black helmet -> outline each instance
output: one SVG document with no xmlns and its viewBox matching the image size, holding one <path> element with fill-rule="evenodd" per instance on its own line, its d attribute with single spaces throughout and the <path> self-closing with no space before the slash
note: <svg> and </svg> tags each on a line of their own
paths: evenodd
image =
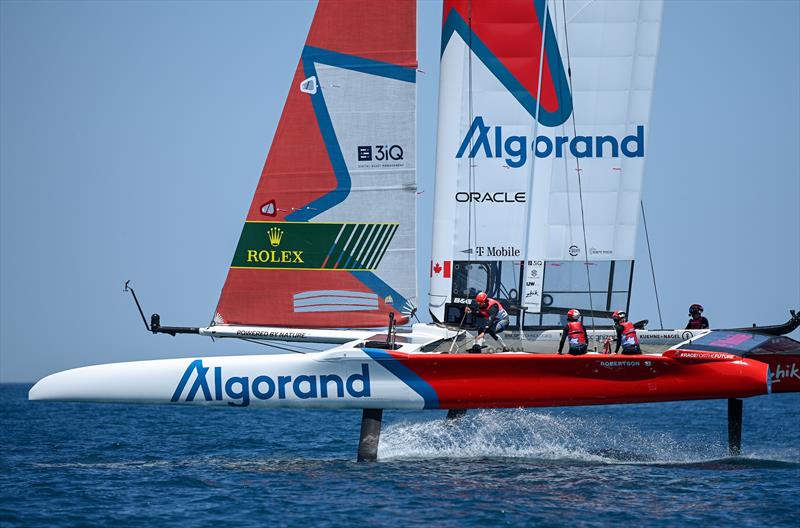
<svg viewBox="0 0 800 528">
<path fill-rule="evenodd" d="M 698 314 L 702 314 L 703 310 L 703 309 L 702 305 L 698 304 L 694 303 L 696 304 L 692 304 L 689 308 L 689 315 L 692 316 L 697 313 Z"/>
</svg>

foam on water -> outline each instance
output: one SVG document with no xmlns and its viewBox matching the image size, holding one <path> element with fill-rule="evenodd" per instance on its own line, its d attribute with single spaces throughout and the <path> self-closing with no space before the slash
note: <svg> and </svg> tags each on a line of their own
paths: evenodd
<svg viewBox="0 0 800 528">
<path fill-rule="evenodd" d="M 647 463 L 652 464 L 689 464 L 726 458 L 726 446 L 714 442 L 698 444 L 682 442 L 667 433 L 646 433 L 631 427 L 600 419 L 596 420 L 549 414 L 519 409 L 471 411 L 461 419 L 448 421 L 441 419 L 419 422 L 400 422 L 384 427 L 379 447 L 379 459 L 512 457 L 554 461 L 570 461 L 593 464 Z"/>
</svg>

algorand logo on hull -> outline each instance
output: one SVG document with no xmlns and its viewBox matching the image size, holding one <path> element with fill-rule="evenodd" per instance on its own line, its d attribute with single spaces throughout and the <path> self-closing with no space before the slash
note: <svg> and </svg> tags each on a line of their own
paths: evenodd
<svg viewBox="0 0 800 528">
<path fill-rule="evenodd" d="M 630 158 L 645 157 L 644 125 L 637 125 L 636 133 L 620 138 L 611 135 L 593 136 L 550 136 L 539 135 L 532 141 L 525 135 L 514 135 L 504 136 L 502 125 L 492 126 L 486 125 L 482 116 L 476 115 L 456 154 L 456 158 L 462 158 L 465 154 L 470 158 L 475 158 L 481 152 L 485 158 L 503 158 L 510 168 L 520 168 L 528 161 L 529 151 L 538 158 L 556 157 L 562 158 L 568 155 L 578 158 L 610 157 L 615 158 L 622 156 Z"/>
<path fill-rule="evenodd" d="M 346 395 L 353 398 L 362 398 L 371 396 L 369 366 L 365 362 L 360 365 L 361 371 L 352 374 L 344 379 L 340 375 L 334 374 L 306 375 L 284 375 L 272 376 L 265 374 L 258 375 L 253 378 L 249 376 L 235 376 L 225 377 L 221 366 L 214 367 L 212 375 L 209 380 L 209 367 L 204 367 L 201 359 L 190 362 L 171 397 L 172 402 L 192 402 L 199 397 L 208 402 L 229 400 L 228 405 L 241 407 L 250 405 L 252 398 L 263 401 L 278 400 L 344 399 Z M 194 373 L 194 379 L 184 397 L 183 394 Z"/>
</svg>

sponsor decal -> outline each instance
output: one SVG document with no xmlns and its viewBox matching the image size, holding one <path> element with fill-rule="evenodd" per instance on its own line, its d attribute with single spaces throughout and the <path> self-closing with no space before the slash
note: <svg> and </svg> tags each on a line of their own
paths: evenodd
<svg viewBox="0 0 800 528">
<path fill-rule="evenodd" d="M 576 245 L 573 245 L 569 246 L 568 251 L 569 255 L 573 256 L 574 257 L 579 255 L 580 253 L 580 248 Z"/>
<path fill-rule="evenodd" d="M 599 365 L 606 367 L 636 367 L 641 366 L 641 361 L 601 361 Z"/>
<path fill-rule="evenodd" d="M 526 200 L 524 192 L 511 193 L 507 192 L 482 193 L 476 192 L 458 192 L 454 195 L 457 202 L 464 203 L 468 202 L 473 203 L 524 203 Z"/>
<path fill-rule="evenodd" d="M 607 249 L 597 249 L 593 247 L 589 248 L 589 254 L 592 255 L 611 255 L 613 254 L 613 250 Z"/>
<path fill-rule="evenodd" d="M 357 146 L 358 161 L 364 162 L 371 161 L 382 161 L 391 160 L 398 161 L 403 160 L 404 154 L 403 148 L 397 144 L 392 145 L 361 145 Z"/>
<path fill-rule="evenodd" d="M 213 374 L 209 376 L 210 367 L 203 366 L 202 360 L 198 359 L 191 362 L 183 374 L 171 398 L 172 402 L 192 402 L 198 399 L 209 402 L 229 400 L 228 405 L 238 407 L 248 406 L 253 398 L 264 401 L 273 400 L 343 399 L 347 397 L 362 398 L 371 396 L 371 390 L 368 364 L 364 363 L 360 364 L 360 372 L 355 372 L 344 378 L 337 374 L 303 375 L 283 375 L 273 376 L 262 374 L 254 377 L 246 376 L 225 376 L 221 366 L 213 367 Z"/>
<path fill-rule="evenodd" d="M 478 246 L 476 249 L 477 255 L 480 257 L 486 256 L 491 257 L 519 257 L 521 253 L 520 250 L 512 246 Z"/>
<path fill-rule="evenodd" d="M 732 354 L 711 352 L 688 352 L 676 351 L 674 355 L 675 358 L 691 358 L 711 360 L 734 360 L 738 358 L 738 356 Z"/>
<path fill-rule="evenodd" d="M 502 158 L 510 168 L 520 168 L 528 162 L 529 150 L 538 158 L 556 157 L 561 158 L 571 155 L 576 158 L 601 158 L 606 157 L 617 158 L 621 156 L 632 158 L 645 157 L 644 125 L 637 125 L 636 133 L 620 138 L 611 135 L 593 136 L 556 136 L 552 138 L 545 136 L 538 136 L 532 141 L 525 135 L 514 135 L 504 136 L 502 125 L 491 126 L 484 123 L 483 116 L 475 116 L 456 154 L 456 158 L 462 158 L 465 154 L 469 158 L 476 158 L 480 152 L 487 158 Z"/>
<path fill-rule="evenodd" d="M 405 166 L 404 159 L 404 149 L 400 144 L 385 145 L 359 145 L 356 147 L 357 163 L 357 167 L 362 169 L 387 168 L 399 168 Z"/>
<path fill-rule="evenodd" d="M 377 268 L 397 229 L 399 224 L 283 222 L 246 222 L 241 235 L 231 266 L 235 268 L 359 270 L 371 271 Z"/>
<path fill-rule="evenodd" d="M 247 263 L 255 262 L 260 263 L 277 263 L 281 264 L 288 263 L 296 263 L 303 264 L 303 251 L 287 250 L 247 249 Z M 271 247 L 276 248 L 280 246 L 285 231 L 275 225 L 267 230 L 266 234 Z"/>
<path fill-rule="evenodd" d="M 306 332 L 284 331 L 261 330 L 237 330 L 236 335 L 256 337 L 290 338 L 306 338 Z"/>
<path fill-rule="evenodd" d="M 799 371 L 796 363 L 792 363 L 791 365 L 776 364 L 771 376 L 772 382 L 777 383 L 784 379 L 793 378 L 800 380 L 800 371 Z"/>
</svg>

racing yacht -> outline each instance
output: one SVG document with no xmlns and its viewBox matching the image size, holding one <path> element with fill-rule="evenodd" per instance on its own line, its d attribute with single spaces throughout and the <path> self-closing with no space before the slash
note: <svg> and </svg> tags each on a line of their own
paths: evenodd
<svg viewBox="0 0 800 528">
<path fill-rule="evenodd" d="M 146 328 L 154 333 L 332 345 L 322 352 L 169 359 L 88 366 L 51 374 L 30 389 L 30 400 L 51 400 L 363 409 L 358 459 L 375 460 L 383 409 L 447 409 L 455 419 L 466 409 L 617 404 L 720 398 L 728 399 L 731 450 L 739 452 L 743 397 L 800 390 L 800 344 L 784 335 L 800 324 L 795 313 L 785 326 L 723 330 L 639 330 L 645 355 L 605 355 L 599 345 L 615 333 L 603 320 L 629 304 L 662 8 L 662 1 L 594 2 L 554 0 L 445 0 L 443 6 L 432 255 L 428 307 L 432 323 L 411 323 L 417 312 L 417 230 L 417 226 L 416 103 L 416 7 L 414 1 L 320 0 L 296 69 L 272 145 L 252 199 L 211 324 L 203 327 L 164 326 L 156 313 L 148 321 L 131 288 Z M 477 324 L 463 309 L 481 290 L 500 301 L 511 316 L 510 352 L 466 354 Z M 586 315 L 592 351 L 579 357 L 554 354 L 568 308 L 578 308 Z"/>
</svg>

